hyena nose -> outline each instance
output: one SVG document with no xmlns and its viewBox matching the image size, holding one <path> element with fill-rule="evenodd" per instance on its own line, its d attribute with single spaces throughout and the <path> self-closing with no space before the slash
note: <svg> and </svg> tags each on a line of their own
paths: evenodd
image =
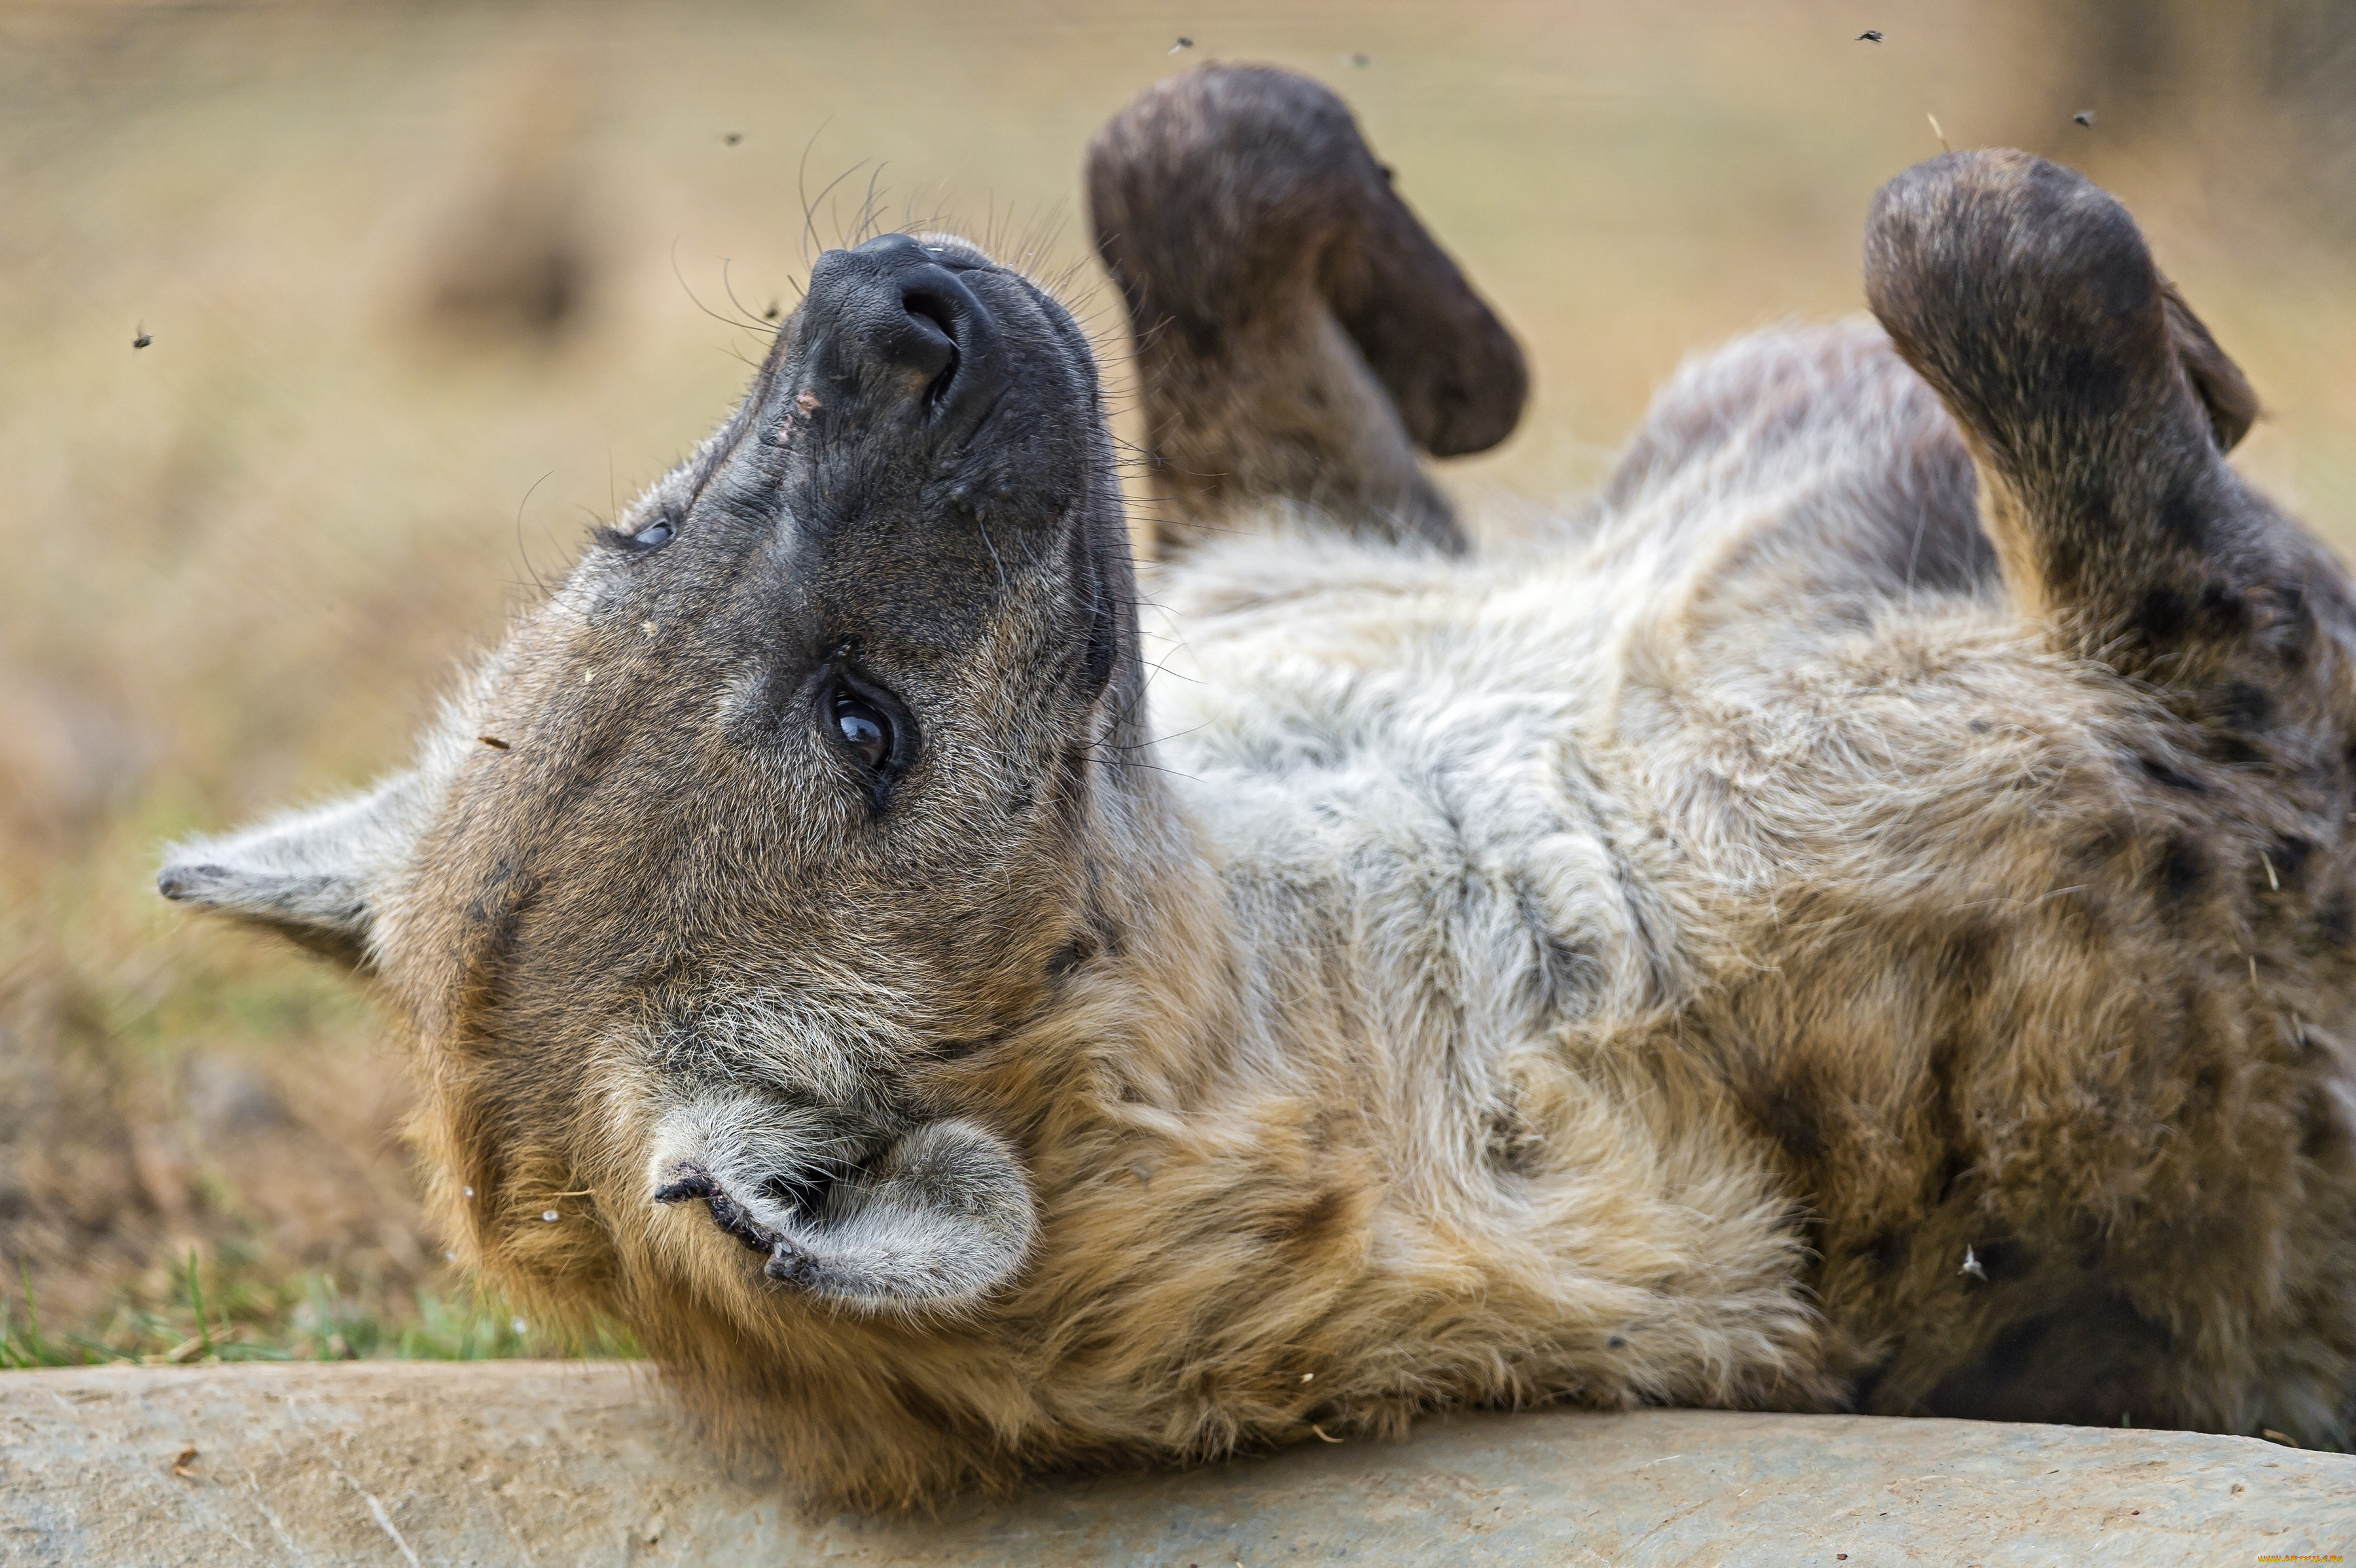
<svg viewBox="0 0 2356 1568">
<path fill-rule="evenodd" d="M 962 424 L 993 403 L 1006 370 L 996 322 L 970 287 L 930 250 L 909 235 L 891 233 L 849 250 L 828 251 L 814 263 L 802 312 L 810 346 L 820 365 L 856 396 L 914 409 L 931 421 Z"/>
</svg>

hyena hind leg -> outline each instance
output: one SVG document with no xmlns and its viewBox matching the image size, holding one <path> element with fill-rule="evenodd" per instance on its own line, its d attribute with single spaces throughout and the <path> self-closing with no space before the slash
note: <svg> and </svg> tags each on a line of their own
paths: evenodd
<svg viewBox="0 0 2356 1568">
<path fill-rule="evenodd" d="M 1976 456 L 1982 512 L 2014 602 L 2071 651 L 2165 686 L 2201 717 L 2229 717 L 2245 686 L 2272 687 L 2279 713 L 2320 717 L 2319 621 L 2344 642 L 2356 629 L 2341 572 L 2303 532 L 2236 476 L 2224 458 L 2256 413 L 2248 382 L 2158 270 L 2135 221 L 2115 199 L 2071 171 L 2016 151 L 1949 154 L 1907 171 L 1880 192 L 1869 222 L 1866 249 L 1868 299 L 1899 350 L 1945 402 Z"/>
<path fill-rule="evenodd" d="M 1953 1034 L 1940 1095 L 1974 1140 L 1943 1217 L 1939 1284 L 1980 1336 L 1965 1365 L 1937 1365 L 1961 1341 L 1919 1331 L 1876 1395 L 1944 1413 L 2287 1432 L 2306 1444 L 2345 1444 L 2356 1408 L 2356 1054 L 2341 1033 L 2356 1004 L 2348 913 L 2356 908 L 2356 586 L 2327 550 L 2233 471 L 2225 456 L 2255 411 L 2247 382 L 2169 285 L 2127 209 L 2081 176 L 2021 152 L 1984 151 L 1940 156 L 1900 176 L 1876 199 L 1865 242 L 1868 299 L 1901 355 L 1937 391 L 1972 451 L 1982 515 L 2023 626 L 2115 688 L 2117 711 L 2146 727 L 2092 789 L 2125 801 L 2100 853 L 2070 852 L 2068 880 L 2086 899 L 2082 925 L 2050 927 L 2038 982 L 2025 961 L 2010 972 L 2050 1003 L 2007 1002 L 2001 1027 Z M 1977 1235 L 1986 1278 L 1959 1297 L 1948 1259 Z M 2012 1278 L 1984 1242 L 1995 1237 L 2015 1261 Z"/>
<path fill-rule="evenodd" d="M 1511 433 L 1526 396 L 1528 376 L 1515 341 L 1397 195 L 1341 99 L 1309 79 L 1265 67 L 1210 66 L 1151 88 L 1098 132 L 1088 151 L 1086 179 L 1096 243 L 1125 301 L 1133 335 L 1160 554 L 1230 528 L 1248 510 L 1290 502 L 1348 532 L 1462 549 L 1463 533 L 1418 459 L 1483 451 Z"/>
</svg>

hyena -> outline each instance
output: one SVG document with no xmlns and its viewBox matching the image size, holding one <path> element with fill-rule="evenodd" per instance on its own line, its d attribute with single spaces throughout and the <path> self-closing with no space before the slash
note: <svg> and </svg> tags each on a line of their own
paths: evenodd
<svg viewBox="0 0 2356 1568">
<path fill-rule="evenodd" d="M 1153 88 L 1090 147 L 1092 220 L 1135 332 L 1157 542 L 1140 580 L 1092 347 L 1057 299 L 961 240 L 899 233 L 822 255 L 740 407 L 509 630 L 398 773 L 366 793 L 171 852 L 162 892 L 287 934 L 369 976 L 412 1039 L 423 1093 L 413 1130 L 435 1211 L 470 1264 L 542 1312 L 625 1321 L 720 1435 L 771 1448 L 807 1496 L 888 1507 L 1069 1466 L 1183 1461 L 1323 1436 L 1392 1434 L 1436 1407 L 1666 1403 L 2168 1425 L 2343 1442 L 2356 1364 L 2356 612 L 2343 568 L 2226 463 L 2255 402 L 2113 198 L 2019 152 L 1951 153 L 1899 175 L 1867 218 L 1868 322 L 1753 336 L 1680 371 L 1582 520 L 1536 542 L 1474 553 L 1421 456 L 1480 448 L 1513 426 L 1526 381 L 1515 341 L 1411 214 L 1330 92 L 1278 70 L 1219 66 Z"/>
</svg>

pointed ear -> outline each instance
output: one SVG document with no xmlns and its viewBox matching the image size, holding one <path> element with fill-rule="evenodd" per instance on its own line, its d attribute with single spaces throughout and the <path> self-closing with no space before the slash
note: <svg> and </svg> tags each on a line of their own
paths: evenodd
<svg viewBox="0 0 2356 1568">
<path fill-rule="evenodd" d="M 306 949 L 358 969 L 367 969 L 377 904 L 389 879 L 403 866 L 430 818 L 429 791 L 416 773 L 403 773 L 363 794 L 276 818 L 235 834 L 186 842 L 170 849 L 157 878 L 158 890 L 167 898 L 271 929 Z"/>
</svg>

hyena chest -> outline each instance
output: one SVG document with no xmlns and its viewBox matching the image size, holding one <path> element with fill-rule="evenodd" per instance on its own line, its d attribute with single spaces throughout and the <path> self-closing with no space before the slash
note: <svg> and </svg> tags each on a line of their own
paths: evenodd
<svg viewBox="0 0 2356 1568">
<path fill-rule="evenodd" d="M 1500 613 L 1494 596 L 1361 599 L 1218 618 L 1186 628 L 1170 679 L 1154 687 L 1161 756 L 1216 845 L 1231 901 L 1271 986 L 1312 988 L 1352 1015 L 1345 1025 L 1398 1050 L 1425 1053 L 1430 1069 L 1485 1077 L 1504 1056 L 1566 1024 L 1626 1014 L 1658 1000 L 1676 930 L 1644 865 L 1652 832 L 1591 770 L 1580 741 L 1597 698 L 1575 618 Z"/>
</svg>

